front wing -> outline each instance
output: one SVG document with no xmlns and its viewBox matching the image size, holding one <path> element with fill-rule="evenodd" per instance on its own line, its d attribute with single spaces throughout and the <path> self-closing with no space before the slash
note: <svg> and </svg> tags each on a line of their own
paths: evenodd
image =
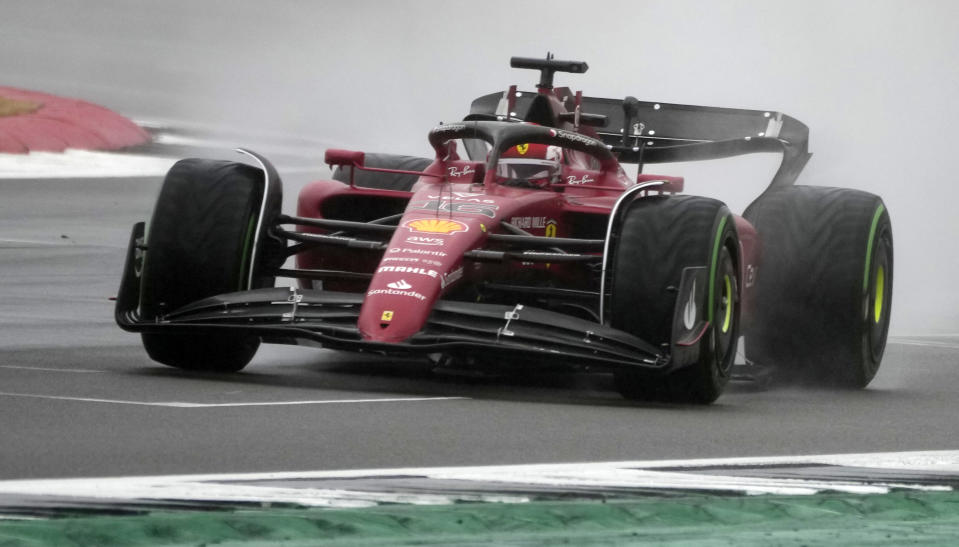
<svg viewBox="0 0 959 547">
<path fill-rule="evenodd" d="M 655 373 L 667 373 L 676 367 L 668 354 L 649 343 L 625 332 L 588 320 L 537 308 L 442 300 L 437 302 L 426 324 L 419 333 L 400 343 L 371 342 L 363 339 L 356 324 L 363 299 L 363 294 L 289 288 L 267 288 L 216 295 L 187 305 L 156 319 L 143 319 L 138 314 L 140 283 L 136 266 L 138 229 L 142 232 L 141 223 L 132 234 L 115 312 L 116 321 L 123 329 L 135 332 L 180 334 L 219 333 L 229 331 L 259 336 L 267 343 L 306 344 L 353 351 L 367 351 L 390 355 L 443 353 L 465 355 L 507 355 L 518 362 L 533 360 L 584 368 L 614 369 L 632 367 Z"/>
</svg>

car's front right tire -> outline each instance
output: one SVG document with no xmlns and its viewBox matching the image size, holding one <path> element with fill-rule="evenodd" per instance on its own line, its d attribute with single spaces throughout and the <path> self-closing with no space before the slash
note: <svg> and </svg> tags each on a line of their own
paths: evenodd
<svg viewBox="0 0 959 547">
<path fill-rule="evenodd" d="M 264 230 L 259 218 L 265 191 L 262 170 L 241 163 L 187 158 L 171 167 L 163 183 L 148 230 L 141 282 L 140 317 L 146 320 L 157 319 L 185 305 L 210 296 L 253 288 L 271 286 L 275 280 L 252 261 L 257 227 Z M 157 362 L 182 369 L 227 372 L 241 370 L 252 358 L 261 342 L 257 336 L 230 333 L 218 334 L 142 333 L 143 344 L 150 357 Z M 266 215 L 272 217 L 279 213 L 279 204 L 274 197 L 268 204 Z M 248 287 L 252 268 L 254 287 Z"/>
</svg>

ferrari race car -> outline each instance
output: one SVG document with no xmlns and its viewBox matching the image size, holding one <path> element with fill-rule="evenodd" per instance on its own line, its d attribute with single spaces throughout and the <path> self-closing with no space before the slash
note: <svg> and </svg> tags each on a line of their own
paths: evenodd
<svg viewBox="0 0 959 547">
<path fill-rule="evenodd" d="M 248 162 L 185 159 L 173 166 L 165 178 L 148 230 L 142 221 L 134 226 L 116 308 L 116 320 L 125 330 L 139 332 L 148 355 L 160 363 L 189 370 L 238 371 L 249 362 L 261 343 L 302 344 L 385 355 L 423 355 L 440 367 L 558 367 L 614 373 L 616 387 L 626 398 L 701 403 L 714 402 L 734 374 L 755 378 L 764 370 L 847 387 L 866 387 L 878 369 L 887 338 L 892 290 L 893 244 L 889 215 L 880 197 L 856 190 L 793 184 L 808 158 L 808 127 L 783 113 L 588 97 L 552 85 L 555 72 L 584 73 L 587 63 L 513 57 L 511 66 L 541 71 L 536 92 L 507 91 L 478 97 L 464 120 L 430 130 L 431 159 L 327 149 L 325 159 L 334 168 L 332 179 L 315 181 L 302 188 L 295 217 L 280 212 L 282 184 L 275 168 L 262 156 L 242 149 Z M 739 217 L 716 199 L 683 194 L 683 178 L 643 173 L 648 164 L 721 158 L 760 152 L 781 152 L 783 162 L 768 187 Z M 745 365 L 734 365 L 741 336 L 745 344 Z M 294 279 L 290 287 L 276 287 L 276 278 Z"/>
</svg>

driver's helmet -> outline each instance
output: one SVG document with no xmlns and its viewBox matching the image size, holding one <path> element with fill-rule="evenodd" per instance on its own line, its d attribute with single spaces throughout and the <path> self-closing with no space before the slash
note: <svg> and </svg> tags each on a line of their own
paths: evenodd
<svg viewBox="0 0 959 547">
<path fill-rule="evenodd" d="M 496 169 L 498 182 L 524 181 L 532 186 L 542 188 L 559 181 L 561 174 L 562 151 L 560 147 L 549 145 L 533 143 L 511 146 L 501 154 Z"/>
</svg>

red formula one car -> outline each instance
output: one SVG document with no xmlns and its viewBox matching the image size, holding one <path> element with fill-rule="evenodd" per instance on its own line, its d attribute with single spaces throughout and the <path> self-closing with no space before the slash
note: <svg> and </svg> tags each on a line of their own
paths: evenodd
<svg viewBox="0 0 959 547">
<path fill-rule="evenodd" d="M 166 177 L 148 230 L 135 224 L 116 310 L 118 324 L 141 335 L 153 360 L 184 369 L 235 371 L 248 364 L 260 343 L 312 343 L 331 348 L 391 355 L 424 354 L 441 366 L 564 367 L 613 372 L 619 391 L 628 398 L 706 403 L 716 400 L 733 374 L 738 341 L 745 336 L 746 377 L 766 368 L 850 387 L 865 387 L 880 365 L 889 324 L 893 261 L 891 225 L 881 198 L 860 191 L 793 184 L 808 158 L 806 126 L 781 113 L 586 97 L 552 85 L 554 72 L 585 73 L 585 62 L 512 58 L 512 66 L 541 71 L 537 92 L 506 91 L 477 98 L 464 121 L 438 126 L 429 132 L 432 159 L 328 149 L 325 160 L 335 167 L 333 179 L 312 182 L 300 192 L 297 216 L 280 214 L 281 182 L 269 161 L 249 151 L 250 164 L 192 159 L 178 162 Z M 781 152 L 784 160 L 769 187 L 739 217 L 716 199 L 682 194 L 682 178 L 642 173 L 647 164 L 727 157 L 756 152 Z M 275 287 L 277 277 L 296 279 L 293 287 Z"/>
</svg>

